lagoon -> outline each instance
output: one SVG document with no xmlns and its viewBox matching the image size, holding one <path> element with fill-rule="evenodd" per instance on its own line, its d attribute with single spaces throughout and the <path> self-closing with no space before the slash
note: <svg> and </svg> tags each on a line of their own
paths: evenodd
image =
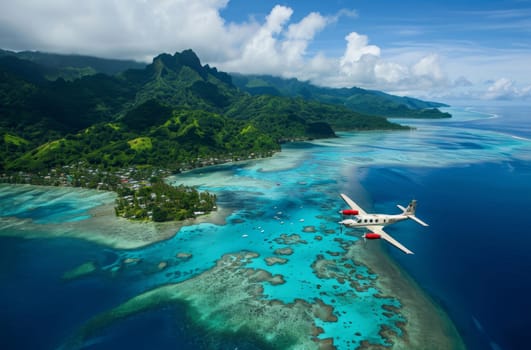
<svg viewBox="0 0 531 350">
<path fill-rule="evenodd" d="M 531 193 L 531 134 L 526 109 L 504 107 L 477 112 L 473 109 L 453 109 L 454 119 L 446 121 L 401 121 L 416 127 L 413 131 L 344 133 L 338 138 L 285 145 L 282 152 L 269 159 L 230 164 L 197 170 L 167 179 L 170 183 L 192 185 L 217 194 L 224 218 L 187 226 L 157 228 L 129 222 L 104 214 L 101 207 L 112 207 L 113 197 L 99 191 L 8 186 L 0 186 L 2 270 L 2 285 L 6 285 L 0 295 L 4 335 L 12 348 L 34 348 L 83 347 L 100 350 L 121 346 L 136 349 L 148 344 L 158 347 L 261 349 L 279 342 L 290 347 L 332 343 L 340 349 L 354 349 L 366 344 L 377 344 L 396 349 L 431 341 L 474 349 L 517 348 L 526 341 L 524 327 L 530 319 L 518 310 L 527 307 L 525 297 L 531 289 L 525 280 L 531 264 L 525 252 L 531 240 L 524 235 L 530 224 L 526 210 Z M 411 223 L 398 223 L 387 231 L 416 254 L 408 257 L 379 241 L 363 243 L 360 237 L 363 231 L 339 230 L 337 210 L 344 208 L 339 192 L 347 193 L 369 211 L 394 212 L 396 204 L 406 204 L 414 196 L 419 202 L 418 215 L 431 225 L 426 229 Z M 64 274 L 92 261 L 96 270 L 66 281 Z M 261 317 L 278 322 L 273 330 L 257 322 L 256 310 L 261 310 Z M 283 258 L 287 262 L 268 265 L 268 258 Z M 148 301 L 132 312 L 131 305 L 144 298 Z M 150 291 L 164 302 L 156 303 L 146 297 Z M 160 241 L 147 245 L 152 237 L 163 230 Z M 124 310 L 124 317 L 116 318 L 109 311 Z M 277 317 L 289 309 L 294 318 Z M 278 250 L 290 247 L 292 254 L 280 254 Z M 231 291 L 224 298 L 217 297 L 222 290 Z M 293 324 L 293 332 L 283 332 Z"/>
</svg>

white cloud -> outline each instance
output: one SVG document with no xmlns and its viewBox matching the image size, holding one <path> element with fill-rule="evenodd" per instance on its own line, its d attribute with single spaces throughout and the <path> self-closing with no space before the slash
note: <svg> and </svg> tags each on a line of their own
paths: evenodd
<svg viewBox="0 0 531 350">
<path fill-rule="evenodd" d="M 282 31 L 285 24 L 293 14 L 290 8 L 276 5 L 266 19 L 265 24 L 257 29 L 255 33 L 241 47 L 236 49 L 242 54 L 236 56 L 234 60 L 223 61 L 219 62 L 222 67 L 230 68 L 237 71 L 241 69 L 244 71 L 248 69 L 247 65 L 259 65 L 265 72 L 274 73 L 282 61 L 278 51 L 278 36 Z"/>
<path fill-rule="evenodd" d="M 412 67 L 412 71 L 414 75 L 421 78 L 430 80 L 435 81 L 439 81 L 444 80 L 444 75 L 441 70 L 439 62 L 439 58 L 436 54 L 431 54 L 425 57 L 424 57 Z"/>
<path fill-rule="evenodd" d="M 347 42 L 347 46 L 343 56 L 340 58 L 340 71 L 348 77 L 352 77 L 356 81 L 360 83 L 374 81 L 375 77 L 375 67 L 380 55 L 380 48 L 374 45 L 368 45 L 368 37 L 354 32 L 352 32 L 344 38 Z"/>
<path fill-rule="evenodd" d="M 384 48 L 370 42 L 369 37 L 350 27 L 349 32 L 343 32 L 344 46 L 333 51 L 321 51 L 316 48 L 321 39 L 319 35 L 330 27 L 337 30 L 337 23 L 347 16 L 351 27 L 359 13 L 349 9 L 338 10 L 335 14 L 308 13 L 299 20 L 293 20 L 294 8 L 276 5 L 265 18 L 254 18 L 238 23 L 226 21 L 222 16 L 224 7 L 230 6 L 230 0 L 94 0 L 81 2 L 68 0 L 18 0 L 3 2 L 0 13 L 0 48 L 16 50 L 38 50 L 52 52 L 88 54 L 104 57 L 127 58 L 148 61 L 161 52 L 173 52 L 191 48 L 197 53 L 202 61 L 225 71 L 233 72 L 270 74 L 309 80 L 318 85 L 341 87 L 357 86 L 422 97 L 447 96 L 449 88 L 456 93 L 472 92 L 484 98 L 529 97 L 531 88 L 500 80 L 487 89 L 481 82 L 496 76 L 506 76 L 531 81 L 531 74 L 524 70 L 531 58 L 527 48 L 520 48 L 509 54 L 472 46 L 468 43 L 453 43 L 446 46 L 439 43 L 404 42 L 391 48 Z"/>
<path fill-rule="evenodd" d="M 404 94 L 413 91 L 440 89 L 448 85 L 446 76 L 441 67 L 439 56 L 435 54 L 420 55 L 413 55 L 403 62 L 399 63 L 392 60 L 381 58 L 381 49 L 377 46 L 369 44 L 367 36 L 352 32 L 346 37 L 347 45 L 345 52 L 340 61 L 341 72 L 348 78 L 343 80 L 341 84 L 352 85 L 358 85 L 373 88 L 391 90 L 399 94 Z"/>
<path fill-rule="evenodd" d="M 307 48 L 314 38 L 328 23 L 329 19 L 317 13 L 311 13 L 303 18 L 298 22 L 290 23 L 293 9 L 283 6 L 277 5 L 272 10 L 263 24 L 258 26 L 246 39 L 239 42 L 236 50 L 241 53 L 229 59 L 212 62 L 222 69 L 235 72 L 280 75 L 287 77 L 298 77 L 303 79 L 315 75 L 313 71 L 307 71 L 306 67 L 309 61 L 313 61 L 314 65 L 319 61 L 307 56 Z"/>
<path fill-rule="evenodd" d="M 494 82 L 488 87 L 486 92 L 484 93 L 483 98 L 489 100 L 508 100 L 526 98 L 531 97 L 531 85 L 521 88 L 517 87 L 514 81 L 506 78 L 500 78 Z"/>
<path fill-rule="evenodd" d="M 312 12 L 301 20 L 300 22 L 289 25 L 287 35 L 288 40 L 303 40 L 308 41 L 313 39 L 316 33 L 323 29 L 327 22 L 325 18 L 318 13 Z"/>
<path fill-rule="evenodd" d="M 146 59 L 162 52 L 173 51 L 189 48 L 204 52 L 206 56 L 215 57 L 214 52 L 223 55 L 230 54 L 223 49 L 231 46 L 231 41 L 238 38 L 238 31 L 247 29 L 245 24 L 236 29 L 226 24 L 219 11 L 228 4 L 228 0 L 196 0 L 192 1 L 180 0 L 95 0 L 87 1 L 51 0 L 47 1 L 31 0 L 4 1 L 0 15 L 0 32 L 16 33 L 16 38 L 0 37 L 0 47 L 16 50 L 28 49 L 66 53 L 74 53 L 96 55 L 106 57 L 118 57 L 140 59 Z"/>
<path fill-rule="evenodd" d="M 286 35 L 286 40 L 283 41 L 281 50 L 284 54 L 285 59 L 289 62 L 295 62 L 302 65 L 301 61 L 306 54 L 306 50 L 311 40 L 313 40 L 316 34 L 326 26 L 327 19 L 317 13 L 310 13 L 309 15 L 303 18 L 300 22 L 289 25 Z"/>
<path fill-rule="evenodd" d="M 409 70 L 404 66 L 397 63 L 381 61 L 375 67 L 375 73 L 377 77 L 382 80 L 389 84 L 397 84 L 403 81 L 407 78 L 409 74 Z"/>
<path fill-rule="evenodd" d="M 312 81 L 317 84 L 339 86 L 364 86 L 374 88 L 401 88 L 421 76 L 428 82 L 436 82 L 442 75 L 435 59 L 421 61 L 412 69 L 405 65 L 380 59 L 381 50 L 378 46 L 369 44 L 368 36 L 352 32 L 345 37 L 346 45 L 342 57 L 329 57 L 323 52 L 308 53 L 308 47 L 327 26 L 343 17 L 355 18 L 358 14 L 352 10 L 341 10 L 329 17 L 316 12 L 310 13 L 297 22 L 292 22 L 293 8 L 276 5 L 262 22 L 251 20 L 241 23 L 227 23 L 220 14 L 221 10 L 229 4 L 229 0 L 112 0 L 94 0 L 87 2 L 76 2 L 64 0 L 50 0 L 46 2 L 35 0 L 19 0 L 4 4 L 0 16 L 0 47 L 17 50 L 32 49 L 55 52 L 87 54 L 105 57 L 128 58 L 148 61 L 161 52 L 172 52 L 190 48 L 197 52 L 202 61 L 227 71 L 272 74 Z M 32 26 L 27 25 L 27 18 L 31 18 Z M 15 37 L 5 33 L 16 33 Z"/>
<path fill-rule="evenodd" d="M 488 87 L 487 91 L 484 96 L 487 99 L 504 99 L 509 97 L 515 94 L 516 92 L 513 82 L 505 78 L 501 78 Z"/>
<path fill-rule="evenodd" d="M 368 45 L 368 37 L 364 35 L 360 35 L 354 32 L 349 33 L 345 38 L 347 42 L 347 47 L 344 55 L 341 60 L 341 65 L 347 65 L 351 63 L 360 61 L 365 55 L 371 55 L 376 57 L 380 57 L 380 48 L 376 46 L 372 45 Z"/>
</svg>

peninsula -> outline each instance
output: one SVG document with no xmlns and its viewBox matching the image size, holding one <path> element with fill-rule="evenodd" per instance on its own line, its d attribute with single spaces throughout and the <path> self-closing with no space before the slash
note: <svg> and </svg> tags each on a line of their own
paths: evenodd
<svg viewBox="0 0 531 350">
<path fill-rule="evenodd" d="M 191 49 L 173 55 L 161 54 L 143 68 L 120 61 L 115 66 L 125 67 L 121 72 L 103 70 L 109 61 L 86 60 L 95 66 L 85 69 L 80 68 L 77 77 L 67 65 L 68 56 L 53 61 L 64 65 L 50 67 L 50 56 L 16 54 L 5 51 L 0 51 L 0 70 L 4 83 L 0 87 L 0 101 L 2 117 L 0 124 L 0 181 L 6 183 L 20 183 L 40 185 L 71 186 L 117 191 L 116 214 L 130 219 L 159 221 L 178 220 L 197 216 L 215 209 L 215 196 L 188 188 L 173 189 L 163 183 L 162 179 L 172 174 L 199 167 L 247 159 L 269 157 L 280 150 L 281 142 L 337 137 L 334 130 L 404 130 L 409 128 L 389 121 L 379 113 L 366 113 L 318 98 L 294 95 L 257 94 L 235 84 L 232 76 L 203 64 Z M 402 100 L 385 95 L 378 100 L 387 100 L 412 110 L 410 100 Z M 415 102 L 416 110 L 425 110 L 435 104 Z"/>
</svg>

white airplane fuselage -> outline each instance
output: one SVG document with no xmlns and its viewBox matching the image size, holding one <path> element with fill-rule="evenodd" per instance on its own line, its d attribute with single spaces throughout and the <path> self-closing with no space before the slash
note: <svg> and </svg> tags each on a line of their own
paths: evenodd
<svg viewBox="0 0 531 350">
<path fill-rule="evenodd" d="M 408 219 L 408 216 L 400 214 L 395 215 L 379 214 L 367 214 L 365 215 L 358 215 L 351 219 L 346 219 L 341 221 L 340 223 L 348 227 L 356 227 L 379 226 L 384 226 Z"/>
<path fill-rule="evenodd" d="M 393 215 L 385 214 L 371 214 L 366 212 L 347 195 L 341 193 L 340 196 L 350 208 L 338 211 L 343 217 L 348 216 L 352 217 L 343 220 L 338 223 L 345 227 L 355 228 L 365 228 L 369 230 L 362 237 L 367 240 L 383 239 L 396 247 L 406 254 L 413 254 L 413 252 L 407 248 L 383 230 L 383 227 L 403 220 L 410 219 L 423 226 L 429 225 L 415 216 L 417 200 L 412 200 L 406 208 L 400 205 L 396 205 L 403 213 Z"/>
</svg>

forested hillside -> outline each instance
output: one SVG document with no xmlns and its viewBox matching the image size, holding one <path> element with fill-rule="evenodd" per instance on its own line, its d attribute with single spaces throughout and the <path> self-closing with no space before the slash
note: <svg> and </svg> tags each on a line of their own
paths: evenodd
<svg viewBox="0 0 531 350">
<path fill-rule="evenodd" d="M 41 66 L 44 70 L 43 72 L 47 79 L 54 80 L 58 78 L 62 78 L 66 80 L 74 80 L 83 76 L 91 75 L 102 73 L 111 75 L 119 73 L 128 69 L 144 69 L 145 63 L 128 60 L 110 59 L 79 55 L 70 55 L 58 54 L 35 51 L 26 51 L 16 52 L 0 49 L 0 57 L 6 56 L 10 56 L 33 62 Z"/>
<path fill-rule="evenodd" d="M 173 55 L 162 54 L 154 58 L 152 63 L 141 69 L 129 69 L 114 75 L 98 73 L 67 81 L 62 78 L 50 80 L 45 66 L 13 55 L 0 56 L 0 151 L 1 169 L 5 171 L 35 171 L 82 161 L 105 168 L 111 168 L 135 165 L 154 165 L 175 169 L 181 165 L 201 163 L 206 158 L 231 158 L 268 155 L 280 149 L 279 143 L 285 140 L 330 137 L 335 136 L 334 130 L 400 129 L 404 128 L 383 118 L 353 112 L 345 107 L 296 97 L 254 96 L 235 87 L 229 74 L 202 64 L 193 51 L 187 50 Z"/>
<path fill-rule="evenodd" d="M 265 75 L 246 75 L 234 74 L 233 79 L 236 86 L 254 95 L 264 95 L 298 97 L 309 100 L 344 106 L 353 111 L 364 114 L 389 118 L 451 118 L 450 113 L 442 112 L 437 108 L 448 106 L 441 103 L 424 101 L 409 97 L 394 96 L 380 91 L 368 90 L 355 87 L 349 88 L 331 88 L 319 87 L 306 82 L 302 82 L 296 79 L 286 79 Z"/>
</svg>

